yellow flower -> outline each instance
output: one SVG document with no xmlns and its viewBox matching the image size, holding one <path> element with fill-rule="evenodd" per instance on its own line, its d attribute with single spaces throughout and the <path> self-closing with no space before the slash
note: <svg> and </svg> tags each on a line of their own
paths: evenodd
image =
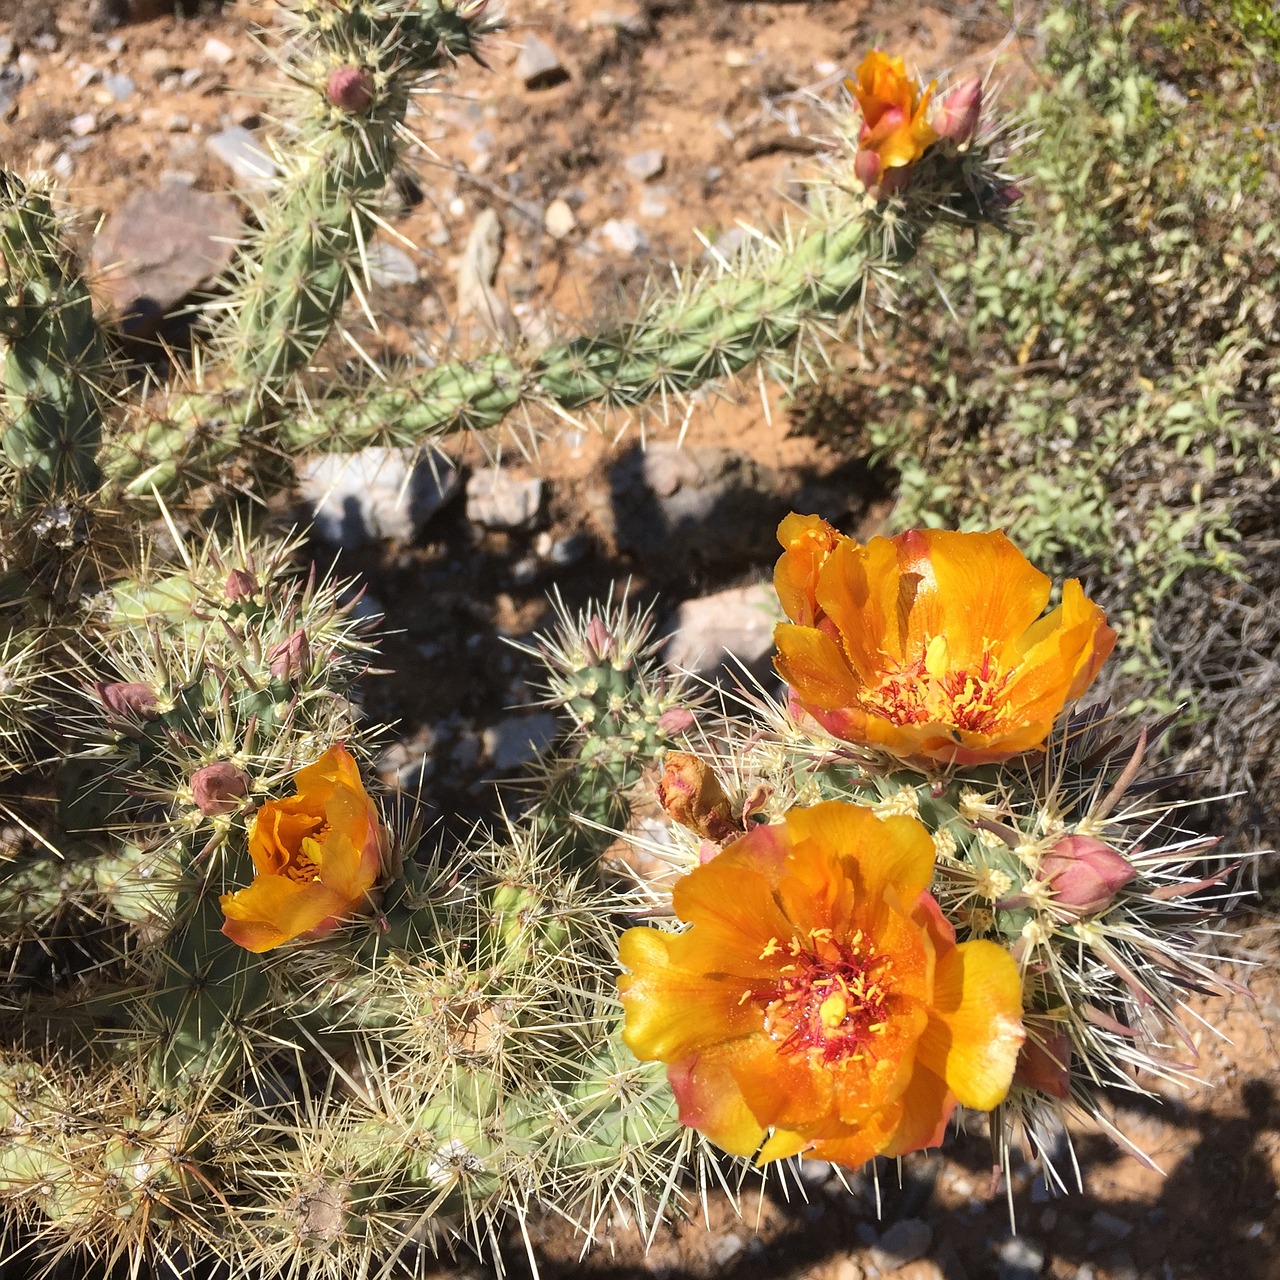
<svg viewBox="0 0 1280 1280">
<path fill-rule="evenodd" d="M 1041 618 L 1052 586 L 1001 533 L 959 533 L 930 530 L 871 540 L 864 547 L 845 540 L 822 564 L 814 594 L 819 624 L 806 623 L 804 610 L 787 609 L 795 624 L 777 626 L 775 665 L 802 707 L 837 737 L 881 748 L 900 758 L 961 765 L 1000 761 L 1042 746 L 1062 708 L 1085 691 L 1114 645 L 1115 634 L 1075 579 L 1065 582 L 1060 606 Z"/>
<path fill-rule="evenodd" d="M 991 941 L 957 943 L 928 888 L 935 860 L 932 839 L 920 821 L 902 815 L 882 820 L 865 807 L 828 801 L 809 809 L 792 809 L 782 824 L 758 827 L 676 883 L 674 911 L 692 927 L 678 935 L 643 927 L 626 931 L 620 943 L 626 1043 L 640 1059 L 664 1061 L 683 1121 L 721 1147 L 762 1163 L 800 1153 L 855 1167 L 878 1154 L 900 1154 L 938 1143 L 956 1102 L 988 1111 L 1008 1092 L 1022 1040 L 1020 975 L 1010 954 Z"/>
<path fill-rule="evenodd" d="M 858 173 L 869 187 L 891 170 L 911 166 L 939 136 L 926 118 L 934 87 L 933 81 L 923 91 L 915 78 L 908 75 L 903 58 L 890 56 L 879 50 L 871 50 L 858 67 L 856 78 L 845 82 L 858 102 L 864 121 L 859 137 Z"/>
<path fill-rule="evenodd" d="M 317 762 L 296 774 L 294 798 L 265 801 L 256 814 L 249 835 L 249 852 L 257 875 L 248 887 L 219 899 L 226 918 L 222 932 L 237 944 L 254 953 L 265 952 L 299 936 L 318 937 L 361 908 L 380 875 L 388 841 L 375 806 L 363 788 L 356 763 L 342 745 L 332 746 Z"/>
<path fill-rule="evenodd" d="M 851 541 L 819 516 L 806 516 L 792 513 L 785 518 L 778 528 L 777 537 L 784 550 L 775 567 L 774 585 L 785 612 L 793 620 L 809 626 L 817 625 L 819 613 L 815 594 L 820 571 L 837 545 Z"/>
</svg>

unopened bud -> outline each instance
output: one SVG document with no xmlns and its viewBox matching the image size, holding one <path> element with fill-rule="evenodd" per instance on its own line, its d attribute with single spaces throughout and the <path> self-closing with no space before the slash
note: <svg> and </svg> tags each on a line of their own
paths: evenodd
<svg viewBox="0 0 1280 1280">
<path fill-rule="evenodd" d="M 309 644 L 305 632 L 299 628 L 285 640 L 273 647 L 267 654 L 267 660 L 271 674 L 277 678 L 286 680 L 295 674 L 303 673 L 309 668 L 311 660 Z"/>
<path fill-rule="evenodd" d="M 869 189 L 877 184 L 881 170 L 881 161 L 878 153 L 872 150 L 860 150 L 855 154 L 854 167 L 855 175 L 862 184 Z"/>
<path fill-rule="evenodd" d="M 945 97 L 938 106 L 931 123 L 933 128 L 938 135 L 962 146 L 972 141 L 977 131 L 982 107 L 982 80 L 976 76 L 962 82 Z"/>
<path fill-rule="evenodd" d="M 352 114 L 364 114 L 371 108 L 374 97 L 374 81 L 369 72 L 361 67 L 348 65 L 335 68 L 329 74 L 326 92 L 328 101 L 335 107 Z"/>
<path fill-rule="evenodd" d="M 1052 1097 L 1066 1100 L 1070 1095 L 1071 1041 L 1064 1033 L 1051 1033 L 1035 1039 L 1029 1035 L 1020 1049 L 1014 1076 L 1014 1084 L 1035 1089 Z"/>
<path fill-rule="evenodd" d="M 1106 844 L 1087 836 L 1073 835 L 1059 840 L 1041 862 L 1036 876 L 1052 889 L 1054 906 L 1076 916 L 1094 915 L 1111 904 L 1119 890 L 1132 881 L 1138 873 L 1132 864 Z"/>
<path fill-rule="evenodd" d="M 235 569 L 228 574 L 224 589 L 224 596 L 230 603 L 237 603 L 253 596 L 259 591 L 259 586 L 254 576 L 245 570 Z"/>
<path fill-rule="evenodd" d="M 617 648 L 615 640 L 600 617 L 596 616 L 591 619 L 586 628 L 584 638 L 588 655 L 599 661 L 609 660 L 616 654 Z"/>
<path fill-rule="evenodd" d="M 657 797 L 663 809 L 674 821 L 713 842 L 721 844 L 742 834 L 743 828 L 733 822 L 730 803 L 714 773 L 708 765 L 696 756 L 679 752 L 667 752 L 664 773 L 657 785 Z"/>
<path fill-rule="evenodd" d="M 124 720 L 145 719 L 155 718 L 157 714 L 158 698 L 153 688 L 145 683 L 114 682 L 110 683 L 98 683 L 95 687 L 101 701 L 110 716 Z"/>
<path fill-rule="evenodd" d="M 686 708 L 670 708 L 657 719 L 657 727 L 665 734 L 669 736 L 674 736 L 688 732 L 695 725 L 696 721 L 694 714 Z"/>
<path fill-rule="evenodd" d="M 192 774 L 190 781 L 195 805 L 204 816 L 212 816 L 235 811 L 249 792 L 250 780 L 245 772 L 229 762 L 219 761 L 200 768 Z"/>
</svg>

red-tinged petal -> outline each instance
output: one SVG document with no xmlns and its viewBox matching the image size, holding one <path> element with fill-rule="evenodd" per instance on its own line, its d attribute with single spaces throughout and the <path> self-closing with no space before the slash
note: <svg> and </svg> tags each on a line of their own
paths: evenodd
<svg viewBox="0 0 1280 1280">
<path fill-rule="evenodd" d="M 833 1066 L 835 1112 L 842 1123 L 854 1125 L 865 1123 L 869 1117 L 901 1098 L 913 1077 L 917 1043 L 927 1024 L 928 1010 L 919 1001 L 894 994 L 888 1001 L 884 1029 L 869 1045 L 860 1058 L 850 1056 Z"/>
<path fill-rule="evenodd" d="M 723 1050 L 711 1050 L 684 1058 L 668 1068 L 668 1079 L 676 1099 L 680 1122 L 702 1133 L 718 1146 L 731 1154 L 745 1157 L 754 1154 L 764 1138 L 766 1130 L 754 1118 L 739 1091 L 730 1066 L 731 1054 Z"/>
<path fill-rule="evenodd" d="M 226 919 L 222 931 L 231 940 L 251 952 L 262 953 L 305 934 L 315 935 L 335 925 L 349 911 L 349 904 L 344 898 L 318 882 L 297 883 L 282 876 L 259 876 L 248 887 L 219 898 Z"/>
<path fill-rule="evenodd" d="M 778 651 L 773 663 L 779 674 L 796 692 L 804 704 L 820 708 L 846 707 L 860 698 L 861 688 L 835 640 L 821 630 L 784 623 L 775 628 L 775 644 Z"/>
<path fill-rule="evenodd" d="M 945 1136 L 947 1126 L 958 1101 L 941 1077 L 918 1063 L 909 1086 L 901 1098 L 901 1119 L 881 1153 L 890 1156 L 900 1156 L 913 1151 L 940 1146 Z"/>
<path fill-rule="evenodd" d="M 1021 982 L 1016 962 L 1005 949 L 990 941 L 969 941 L 937 957 L 932 1013 L 917 1050 L 921 1064 L 942 1077 L 963 1105 L 991 1111 L 1007 1094 L 1024 1038 Z"/>
<path fill-rule="evenodd" d="M 758 1004 L 741 1000 L 746 987 L 741 979 L 717 969 L 686 968 L 677 952 L 689 952 L 684 935 L 665 934 L 650 928 L 632 928 L 623 934 L 619 944 L 619 960 L 627 971 L 617 979 L 626 1015 L 624 1041 L 640 1060 L 674 1062 L 707 1047 L 756 1031 L 761 1027 L 762 1015 Z"/>
<path fill-rule="evenodd" d="M 1038 1033 L 1032 1032 L 1024 1043 L 1020 1052 L 1014 1080 L 1017 1085 L 1038 1090 L 1049 1096 L 1064 1100 L 1070 1097 L 1070 1066 L 1072 1053 L 1070 1037 L 1060 1032 Z"/>
<path fill-rule="evenodd" d="M 834 527 L 818 516 L 807 516 L 792 513 L 782 521 L 777 532 L 778 540 L 785 550 L 775 566 L 774 583 L 783 610 L 793 622 L 806 626 L 813 626 L 817 618 L 816 587 L 820 570 L 832 550 L 844 539 Z"/>
</svg>

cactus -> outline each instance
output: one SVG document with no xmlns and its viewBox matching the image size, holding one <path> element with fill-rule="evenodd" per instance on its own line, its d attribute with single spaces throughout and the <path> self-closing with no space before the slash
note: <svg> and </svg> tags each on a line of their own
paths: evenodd
<svg viewBox="0 0 1280 1280">
<path fill-rule="evenodd" d="M 834 800 L 923 824 L 935 853 L 931 955 L 993 955 L 1023 981 L 1002 1054 L 1026 1034 L 1038 1049 L 988 1104 L 1001 1159 L 1020 1136 L 1034 1147 L 1063 1105 L 1087 1109 L 1133 1065 L 1156 1070 L 1178 983 L 1212 983 L 1208 961 L 1184 942 L 1205 851 L 1142 798 L 1138 749 L 1099 712 L 1056 720 L 1052 736 L 984 761 L 922 761 L 833 731 L 849 707 L 747 695 L 736 713 L 713 707 L 659 659 L 648 614 L 610 601 L 574 616 L 559 601 L 556 627 L 530 643 L 563 730 L 556 747 L 469 839 L 437 846 L 413 798 L 370 796 L 360 777 L 380 730 L 361 718 L 358 683 L 376 659 L 375 625 L 357 616 L 357 585 L 301 565 L 303 544 L 252 512 L 304 452 L 381 442 L 416 447 L 542 410 L 660 413 L 750 366 L 793 384 L 918 254 L 933 226 L 1001 225 L 1016 192 L 1000 174 L 1003 133 L 982 120 L 980 86 L 963 84 L 938 104 L 885 54 L 871 54 L 852 87 L 862 113 L 842 124 L 841 149 L 796 221 L 651 293 L 629 322 L 532 351 L 493 352 L 391 376 L 374 391 L 314 390 L 304 374 L 363 287 L 380 192 L 398 158 L 409 94 L 489 31 L 482 0 L 291 0 L 279 67 L 295 94 L 274 155 L 281 175 L 265 192 L 192 381 L 120 406 L 106 395 L 111 365 L 47 195 L 6 175 L 0 201 L 4 423 L 6 616 L 0 652 L 0 745 L 17 833 L 0 851 L 0 1205 L 37 1253 L 146 1268 L 305 1276 L 411 1269 L 463 1243 L 493 1254 L 504 1226 L 548 1205 L 600 1239 L 620 1208 L 650 1228 L 679 1207 L 683 1175 L 726 1180 L 690 1101 L 696 1064 L 647 1053 L 636 1015 L 640 965 L 617 977 L 638 931 L 661 951 L 702 867 L 727 868 L 780 837 L 791 814 Z M 856 965 L 845 956 L 840 991 L 790 978 L 742 992 L 731 1017 L 806 1015 L 818 1058 L 845 1017 Z M 840 539 L 809 520 L 778 571 L 782 601 L 816 653 L 835 651 L 812 586 Z M 981 720 L 989 672 L 946 671 L 946 645 L 889 677 L 884 696 L 912 713 L 942 689 Z M 685 890 L 620 865 L 618 841 L 633 840 L 655 797 L 673 818 L 662 851 Z M 84 518 L 93 554 L 54 568 L 9 536 Z M 781 631 L 779 668 L 798 689 L 822 664 L 792 662 Z M 1041 652 L 1047 619 L 1023 648 Z"/>
</svg>

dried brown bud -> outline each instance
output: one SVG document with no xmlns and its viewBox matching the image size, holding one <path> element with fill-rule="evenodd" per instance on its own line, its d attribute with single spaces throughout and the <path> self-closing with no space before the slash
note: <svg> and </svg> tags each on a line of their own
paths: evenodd
<svg viewBox="0 0 1280 1280">
<path fill-rule="evenodd" d="M 202 767 L 194 772 L 190 780 L 194 801 L 199 811 L 207 817 L 235 811 L 249 792 L 250 780 L 245 772 L 229 762 L 220 761 Z"/>
<path fill-rule="evenodd" d="M 1040 1037 L 1039 1041 L 1029 1035 L 1020 1049 L 1014 1076 L 1014 1084 L 1035 1089 L 1052 1097 L 1066 1100 L 1070 1095 L 1071 1040 L 1064 1033 L 1051 1033 Z"/>
<path fill-rule="evenodd" d="M 259 585 L 253 575 L 243 569 L 234 569 L 228 575 L 224 589 L 225 598 L 232 603 L 236 603 L 254 596 L 259 590 Z"/>
<path fill-rule="evenodd" d="M 158 714 L 158 698 L 153 688 L 145 683 L 108 682 L 95 685 L 98 695 L 109 716 L 127 721 L 155 718 Z"/>
<path fill-rule="evenodd" d="M 267 660 L 271 674 L 279 679 L 286 680 L 297 674 L 304 673 L 309 667 L 311 662 L 310 647 L 304 630 L 298 629 L 285 640 L 273 647 L 267 654 Z"/>
<path fill-rule="evenodd" d="M 663 809 L 673 820 L 709 840 L 721 844 L 742 834 L 744 829 L 733 821 L 730 803 L 714 773 L 708 765 L 697 757 L 686 753 L 667 752 L 664 772 L 657 785 L 657 797 Z"/>
<path fill-rule="evenodd" d="M 348 65 L 335 68 L 330 72 L 326 92 L 328 100 L 333 106 L 352 114 L 364 114 L 371 108 L 374 98 L 374 81 L 370 73 L 362 67 Z"/>
</svg>

